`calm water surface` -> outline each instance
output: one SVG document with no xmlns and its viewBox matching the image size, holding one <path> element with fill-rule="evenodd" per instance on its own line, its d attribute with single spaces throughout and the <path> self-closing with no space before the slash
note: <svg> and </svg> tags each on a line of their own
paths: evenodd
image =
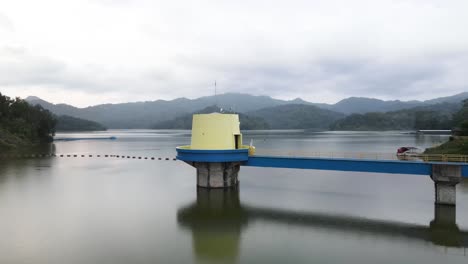
<svg viewBox="0 0 468 264">
<path fill-rule="evenodd" d="M 433 184 L 429 177 L 403 175 L 255 168 L 241 167 L 239 190 L 209 192 L 195 188 L 195 170 L 181 161 L 168 161 L 108 158 L 55 158 L 0 160 L 0 263 L 272 263 L 468 263 L 468 250 L 462 247 L 468 245 L 468 181 L 457 186 L 456 224 L 434 224 L 434 201 Z M 335 132 L 309 133 L 297 131 L 258 131 L 244 133 L 244 143 L 253 139 L 259 153 L 299 151 L 394 153 L 397 147 L 408 146 L 428 147 L 446 140 L 446 136 L 421 136 L 391 132 Z M 175 157 L 174 147 L 190 143 L 190 131 L 113 130 L 103 133 L 60 134 L 56 137 L 97 137 L 116 136 L 118 140 L 94 140 L 59 142 L 40 150 L 66 154 L 108 154 L 155 157 Z"/>
</svg>

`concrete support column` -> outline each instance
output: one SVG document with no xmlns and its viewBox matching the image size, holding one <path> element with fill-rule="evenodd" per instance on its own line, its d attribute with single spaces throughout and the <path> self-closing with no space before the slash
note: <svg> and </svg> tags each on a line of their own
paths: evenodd
<svg viewBox="0 0 468 264">
<path fill-rule="evenodd" d="M 190 164 L 197 169 L 197 186 L 204 188 L 227 188 L 236 187 L 238 184 L 238 173 L 240 169 L 240 162 L 191 162 Z"/>
<path fill-rule="evenodd" d="M 451 183 L 441 182 L 435 182 L 435 202 L 436 204 L 445 205 L 451 205 L 455 206 L 456 204 L 456 185 Z"/>
<path fill-rule="evenodd" d="M 443 205 L 456 206 L 456 186 L 461 180 L 461 166 L 457 165 L 434 164 L 432 167 L 432 173 L 431 177 L 435 184 L 435 204 L 439 205 Z"/>
</svg>

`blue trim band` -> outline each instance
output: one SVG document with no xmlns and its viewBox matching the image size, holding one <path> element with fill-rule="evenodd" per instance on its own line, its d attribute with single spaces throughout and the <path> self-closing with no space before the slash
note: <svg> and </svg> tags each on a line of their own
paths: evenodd
<svg viewBox="0 0 468 264">
<path fill-rule="evenodd" d="M 248 149 L 221 150 L 199 150 L 180 148 L 176 148 L 177 152 L 177 159 L 179 160 L 191 162 L 236 162 L 247 161 L 249 158 L 248 153 Z"/>
</svg>

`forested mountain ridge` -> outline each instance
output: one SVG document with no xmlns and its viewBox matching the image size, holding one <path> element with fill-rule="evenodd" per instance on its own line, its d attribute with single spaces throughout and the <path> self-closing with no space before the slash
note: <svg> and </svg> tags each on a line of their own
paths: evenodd
<svg viewBox="0 0 468 264">
<path fill-rule="evenodd" d="M 331 123 L 343 117 L 343 114 L 320 108 L 311 105 L 297 104 L 291 104 L 265 108 L 259 110 L 246 113 L 238 113 L 242 130 L 269 129 L 316 129 L 320 130 L 327 129 Z M 157 123 L 151 128 L 160 129 L 190 129 L 192 124 L 192 114 L 220 112 L 227 113 L 235 113 L 228 110 L 223 110 L 216 106 L 212 106 L 190 114 L 182 115 L 174 119 Z"/>
<path fill-rule="evenodd" d="M 79 108 L 63 104 L 52 104 L 36 97 L 31 97 L 26 99 L 32 104 L 39 104 L 50 110 L 58 115 L 66 115 L 94 121 L 100 123 L 109 128 L 151 128 L 156 123 L 173 119 L 182 115 L 195 112 L 199 110 L 213 105 L 217 105 L 222 108 L 238 112 L 244 112 L 253 109 L 259 109 L 268 106 L 285 104 L 290 101 L 279 100 L 266 96 L 255 96 L 244 94 L 223 94 L 216 96 L 210 96 L 193 99 L 180 98 L 169 101 L 162 100 L 142 102 L 115 104 L 105 104 L 83 108 Z"/>
<path fill-rule="evenodd" d="M 386 101 L 370 98 L 359 98 L 353 97 L 345 99 L 335 104 L 318 104 L 305 101 L 299 98 L 292 100 L 281 100 L 272 98 L 268 96 L 255 96 L 247 94 L 230 93 L 222 94 L 215 96 L 207 96 L 194 99 L 180 98 L 168 101 L 162 100 L 116 104 L 106 104 L 80 108 L 64 104 L 52 104 L 36 97 L 30 97 L 25 99 L 32 104 L 39 104 L 48 109 L 57 115 L 67 115 L 75 117 L 94 121 L 100 123 L 109 128 L 151 128 L 157 123 L 170 120 L 180 116 L 198 111 L 201 109 L 214 105 L 239 113 L 250 113 L 261 109 L 285 105 L 310 105 L 329 110 L 346 114 L 372 112 L 382 112 L 393 111 L 444 102 L 459 102 L 468 97 L 468 91 L 457 95 L 425 101 Z"/>
<path fill-rule="evenodd" d="M 461 109 L 453 115 L 452 120 L 455 127 L 455 136 L 450 137 L 449 141 L 436 147 L 426 149 L 425 152 L 427 154 L 449 154 L 468 155 L 468 99 L 463 101 L 463 104 Z"/>
<path fill-rule="evenodd" d="M 329 127 L 332 130 L 401 130 L 450 129 L 454 126 L 453 115 L 462 108 L 460 103 L 442 103 L 434 105 L 428 106 L 423 106 L 407 109 L 382 113 L 380 112 L 374 112 L 362 114 L 353 114 L 337 121 Z"/>
<path fill-rule="evenodd" d="M 334 122 L 345 116 L 344 114 L 325 109 L 322 109 L 316 106 L 300 104 L 289 104 L 279 106 L 264 108 L 259 110 L 248 112 L 247 115 L 264 119 L 272 129 L 310 129 L 327 130 L 330 125 Z"/>
<path fill-rule="evenodd" d="M 442 97 L 424 101 L 419 101 L 415 100 L 411 101 L 406 101 L 394 100 L 386 101 L 372 98 L 358 97 L 351 97 L 340 101 L 329 108 L 332 110 L 348 114 L 357 113 L 384 112 L 388 112 L 395 111 L 417 107 L 421 107 L 444 103 L 461 103 L 463 100 L 468 98 L 468 91 L 463 93 L 457 94 L 452 96 Z"/>
<path fill-rule="evenodd" d="M 189 114 L 185 114 L 177 117 L 171 120 L 163 121 L 155 124 L 152 128 L 157 129 L 191 129 L 192 125 L 192 118 L 193 114 L 205 114 L 217 112 L 220 112 L 228 114 L 235 113 L 231 111 L 227 111 L 217 106 L 211 106 Z M 236 113 L 239 115 L 240 125 L 241 130 L 255 130 L 269 129 L 270 127 L 266 121 L 261 118 L 257 117 L 253 117 L 242 113 Z"/>
<path fill-rule="evenodd" d="M 100 124 L 96 122 L 64 115 L 57 117 L 56 131 L 100 131 L 107 130 L 107 128 Z"/>
</svg>

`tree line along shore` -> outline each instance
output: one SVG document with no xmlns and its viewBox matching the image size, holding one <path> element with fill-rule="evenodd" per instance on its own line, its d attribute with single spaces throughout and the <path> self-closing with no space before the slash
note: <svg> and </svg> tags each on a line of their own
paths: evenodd
<svg viewBox="0 0 468 264">
<path fill-rule="evenodd" d="M 105 127 L 95 122 L 78 118 L 63 115 L 59 116 L 55 115 L 48 110 L 39 105 L 32 105 L 25 101 L 19 98 L 10 98 L 0 93 L 0 149 L 12 149 L 14 148 L 52 142 L 56 131 L 74 131 L 105 130 Z"/>
</svg>

